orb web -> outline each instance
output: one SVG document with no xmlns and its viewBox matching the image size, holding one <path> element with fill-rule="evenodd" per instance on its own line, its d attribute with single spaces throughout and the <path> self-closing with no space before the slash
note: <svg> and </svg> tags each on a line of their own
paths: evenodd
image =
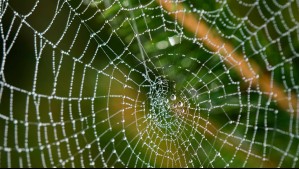
<svg viewBox="0 0 299 169">
<path fill-rule="evenodd" d="M 299 79 L 299 34 L 298 1 L 293 0 L 287 1 L 262 0 L 256 1 L 228 1 L 144 0 L 133 1 L 123 0 L 32 0 L 26 1 L 0 0 L 0 9 L 1 58 L 0 67 L 0 167 L 298 167 L 299 141 L 298 99 Z"/>
</svg>

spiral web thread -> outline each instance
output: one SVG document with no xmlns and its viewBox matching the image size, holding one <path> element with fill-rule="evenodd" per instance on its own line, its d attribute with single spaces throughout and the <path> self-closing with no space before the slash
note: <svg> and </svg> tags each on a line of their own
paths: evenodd
<svg viewBox="0 0 299 169">
<path fill-rule="evenodd" d="M 294 0 L 290 1 L 261 0 L 257 1 L 217 1 L 213 2 L 178 0 L 138 0 L 134 1 L 120 0 L 79 0 L 32 0 L 28 1 L 0 0 L 1 59 L 0 84 L 0 167 L 192 167 L 298 167 L 299 139 L 299 90 L 299 35 L 299 2 Z M 243 58 L 240 62 L 234 62 L 207 44 L 215 44 L 210 36 L 222 37 L 224 45 L 234 46 L 232 51 L 227 51 L 226 56 L 236 53 Z M 194 24 L 195 32 L 186 27 L 190 13 L 199 23 L 206 25 L 208 29 L 206 36 L 201 37 L 195 35 L 203 29 Z M 245 64 L 255 79 L 248 78 L 242 68 Z M 163 4 L 172 5 L 169 11 Z M 268 78 L 261 78 L 260 74 L 265 74 Z M 264 86 L 270 86 L 266 91 Z"/>
</svg>

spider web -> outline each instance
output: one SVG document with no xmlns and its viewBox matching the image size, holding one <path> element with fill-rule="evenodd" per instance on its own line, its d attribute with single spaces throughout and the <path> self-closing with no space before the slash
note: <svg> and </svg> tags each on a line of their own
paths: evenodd
<svg viewBox="0 0 299 169">
<path fill-rule="evenodd" d="M 299 2 L 294 0 L 286 1 L 263 0 L 255 1 L 231 1 L 143 0 L 134 1 L 122 0 L 79 0 L 32 0 L 28 1 L 0 0 L 1 52 L 0 91 L 0 167 L 298 167 L 299 141 L 299 90 L 299 32 Z"/>
</svg>

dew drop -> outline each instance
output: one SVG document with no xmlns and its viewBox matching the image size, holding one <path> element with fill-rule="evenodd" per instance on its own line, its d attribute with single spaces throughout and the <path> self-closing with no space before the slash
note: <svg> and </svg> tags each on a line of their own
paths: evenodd
<svg viewBox="0 0 299 169">
<path fill-rule="evenodd" d="M 197 95 L 197 91 L 193 88 L 192 87 L 189 91 L 190 95 L 192 96 L 196 96 Z"/>
<path fill-rule="evenodd" d="M 176 95 L 172 94 L 170 97 L 170 98 L 172 101 L 176 100 Z"/>
<path fill-rule="evenodd" d="M 177 108 L 177 105 L 176 104 L 172 104 L 172 108 L 175 109 Z"/>
<path fill-rule="evenodd" d="M 183 104 L 180 100 L 178 103 L 178 107 L 183 107 Z"/>
</svg>

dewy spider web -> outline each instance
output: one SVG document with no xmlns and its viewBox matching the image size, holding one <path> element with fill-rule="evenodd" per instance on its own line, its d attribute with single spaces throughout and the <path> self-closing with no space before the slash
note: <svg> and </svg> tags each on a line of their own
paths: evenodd
<svg viewBox="0 0 299 169">
<path fill-rule="evenodd" d="M 174 167 L 298 167 L 299 139 L 299 83 L 299 23 L 299 1 L 254 0 L 238 1 L 138 0 L 134 1 L 122 0 L 32 0 L 26 1 L 0 0 L 1 51 L 0 88 L 0 167 Z M 238 55 L 239 59 L 235 61 L 233 55 Z M 217 49 L 216 44 L 224 45 Z M 248 72 L 255 77 L 250 79 Z M 197 21 L 193 25 L 190 20 Z"/>
</svg>

